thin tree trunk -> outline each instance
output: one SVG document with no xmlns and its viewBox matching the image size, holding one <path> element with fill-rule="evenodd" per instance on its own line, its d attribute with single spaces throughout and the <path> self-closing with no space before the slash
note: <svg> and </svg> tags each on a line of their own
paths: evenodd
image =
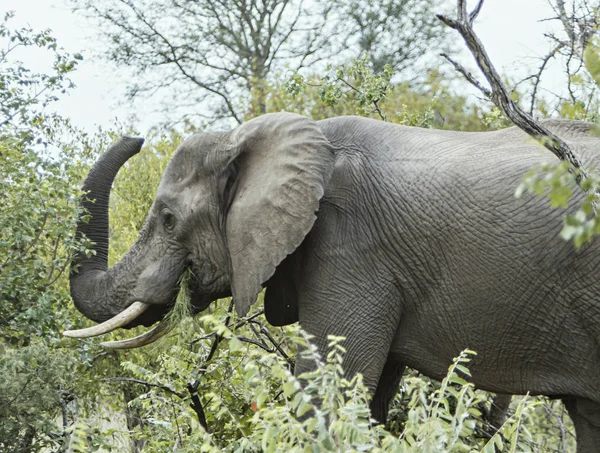
<svg viewBox="0 0 600 453">
<path fill-rule="evenodd" d="M 136 396 L 127 385 L 123 385 L 123 393 L 125 405 L 125 414 L 127 427 L 130 434 L 130 445 L 132 453 L 141 453 L 145 445 L 145 439 L 135 439 L 132 434 L 133 430 L 138 426 L 142 428 L 144 427 L 145 423 L 141 417 L 138 410 L 135 408 L 130 406 L 129 403 L 134 400 Z"/>
<path fill-rule="evenodd" d="M 21 438 L 19 443 L 20 447 L 19 448 L 21 452 L 26 453 L 33 453 L 33 440 L 35 436 L 36 432 L 32 426 L 28 426 L 24 434 Z"/>
</svg>

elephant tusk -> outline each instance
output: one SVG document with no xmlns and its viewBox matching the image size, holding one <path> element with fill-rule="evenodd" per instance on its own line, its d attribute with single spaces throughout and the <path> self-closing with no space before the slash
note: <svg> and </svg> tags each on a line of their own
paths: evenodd
<svg viewBox="0 0 600 453">
<path fill-rule="evenodd" d="M 172 323 L 162 321 L 150 330 L 140 335 L 133 338 L 117 341 L 100 342 L 100 346 L 112 349 L 129 349 L 141 347 L 153 343 L 171 331 L 173 327 Z"/>
<path fill-rule="evenodd" d="M 112 318 L 100 324 L 84 329 L 63 331 L 63 335 L 72 338 L 85 338 L 97 336 L 111 332 L 122 326 L 126 325 L 146 311 L 149 307 L 149 305 L 141 302 L 135 302 L 129 306 L 129 307 Z"/>
</svg>

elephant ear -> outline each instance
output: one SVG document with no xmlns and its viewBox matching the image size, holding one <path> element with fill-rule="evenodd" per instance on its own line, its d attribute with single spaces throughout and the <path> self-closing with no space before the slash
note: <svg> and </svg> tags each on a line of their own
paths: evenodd
<svg viewBox="0 0 600 453">
<path fill-rule="evenodd" d="M 232 132 L 232 139 L 236 150 L 238 167 L 237 188 L 229 209 L 226 222 L 226 231 L 231 263 L 231 289 L 237 313 L 243 317 L 255 301 L 264 284 L 274 273 L 278 265 L 299 246 L 314 224 L 319 204 L 333 169 L 334 156 L 331 146 L 315 122 L 303 116 L 289 113 L 277 113 L 262 116 L 247 122 Z"/>
</svg>

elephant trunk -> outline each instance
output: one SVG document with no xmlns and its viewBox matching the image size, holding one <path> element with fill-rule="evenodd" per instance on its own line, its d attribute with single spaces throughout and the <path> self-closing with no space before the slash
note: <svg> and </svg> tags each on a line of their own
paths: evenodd
<svg viewBox="0 0 600 453">
<path fill-rule="evenodd" d="M 114 274 L 116 266 L 108 272 L 109 222 L 109 202 L 111 186 L 119 170 L 128 159 L 139 152 L 144 140 L 139 138 L 125 137 L 114 145 L 99 159 L 90 172 L 83 186 L 83 191 L 88 193 L 83 198 L 82 204 L 89 214 L 89 222 L 80 219 L 77 226 L 76 237 L 80 239 L 84 235 L 94 243 L 93 249 L 96 253 L 88 257 L 82 252 L 76 254 L 71 264 L 70 283 L 71 296 L 78 310 L 87 317 L 97 322 L 102 322 L 118 314 L 124 307 L 115 300 L 109 300 L 109 295 L 119 293 L 115 286 L 119 280 Z M 118 267 L 128 267 L 122 261 Z"/>
</svg>

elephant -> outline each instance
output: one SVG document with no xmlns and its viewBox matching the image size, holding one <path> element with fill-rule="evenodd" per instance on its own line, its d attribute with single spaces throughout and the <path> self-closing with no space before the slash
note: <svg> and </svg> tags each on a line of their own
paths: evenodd
<svg viewBox="0 0 600 453">
<path fill-rule="evenodd" d="M 480 389 L 506 394 L 536 394 L 563 399 L 574 422 L 580 453 L 596 452 L 600 443 L 600 313 L 599 246 L 594 242 L 579 249 L 559 236 L 565 209 L 553 209 L 545 198 L 527 194 L 517 199 L 514 194 L 525 173 L 538 163 L 559 161 L 516 127 L 488 132 L 461 132 L 409 127 L 350 115 L 315 121 L 301 115 L 282 112 L 259 116 L 230 131 L 199 133 L 183 141 L 165 170 L 146 221 L 134 245 L 121 261 L 108 269 L 108 206 L 111 184 L 120 167 L 142 148 L 143 139 L 123 138 L 100 157 L 83 185 L 88 197 L 83 202 L 91 220 L 79 223 L 77 232 L 95 242 L 95 256 L 76 255 L 69 283 L 74 304 L 87 318 L 102 324 L 64 334 L 75 337 L 97 335 L 120 327 L 149 326 L 162 319 L 173 305 L 182 273 L 191 269 L 189 288 L 194 312 L 201 312 L 215 299 L 232 296 L 237 315 L 244 316 L 264 288 L 265 319 L 275 327 L 299 322 L 322 351 L 326 349 L 328 334 L 346 337 L 344 367 L 350 376 L 361 372 L 371 396 L 373 418 L 383 422 L 406 366 L 437 380 L 443 378 L 454 357 L 467 347 L 477 352 L 470 365 L 472 383 Z M 545 125 L 566 140 L 589 165 L 599 161 L 600 139 L 594 136 L 590 122 L 546 120 Z M 133 341 L 116 342 L 115 347 L 138 346 L 160 337 L 160 325 Z M 297 357 L 296 370 L 298 374 L 312 367 L 308 360 Z"/>
</svg>

